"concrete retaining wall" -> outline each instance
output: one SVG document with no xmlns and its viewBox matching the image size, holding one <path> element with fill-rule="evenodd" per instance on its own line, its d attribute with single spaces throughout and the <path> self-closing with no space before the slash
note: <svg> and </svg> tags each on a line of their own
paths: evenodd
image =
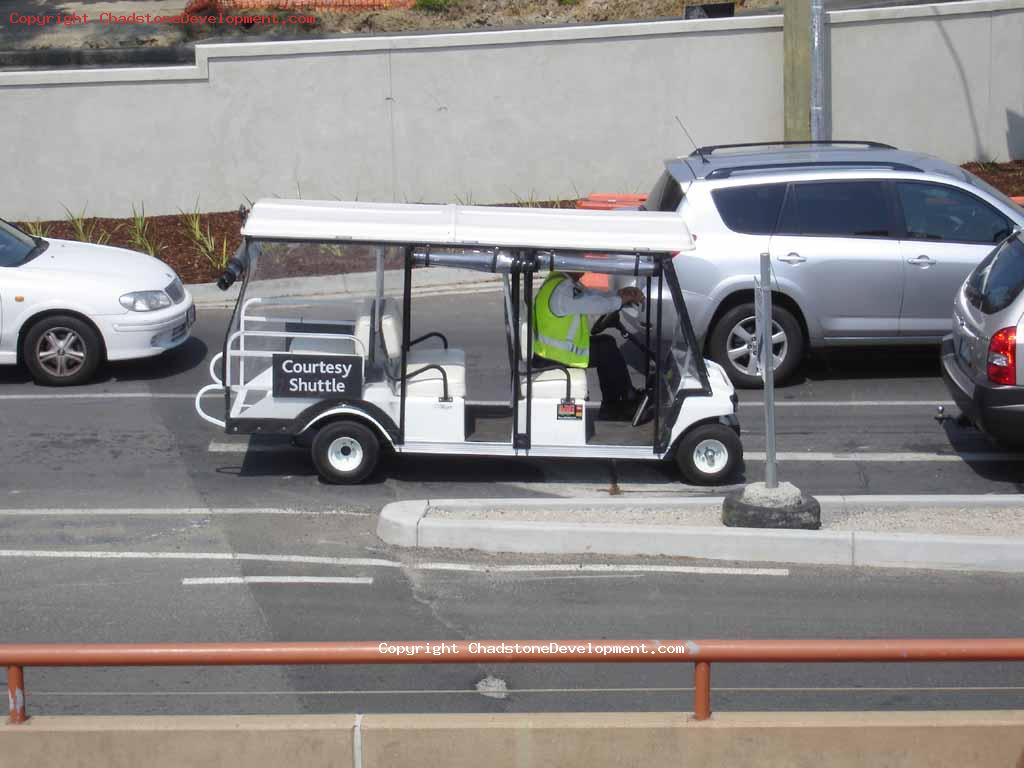
<svg viewBox="0 0 1024 768">
<path fill-rule="evenodd" d="M 777 139 L 782 135 L 782 16 L 755 17 L 330 40 L 196 46 L 196 65 L 102 70 L 0 72 L 0 162 L 6 183 L 0 186 L 0 216 L 10 219 L 61 217 L 65 206 L 99 215 L 124 216 L 141 201 L 149 214 L 175 213 L 179 209 L 229 210 L 245 200 L 271 195 L 372 200 L 492 202 L 570 197 L 595 191 L 648 191 L 666 158 L 692 149 L 674 120 L 679 115 L 699 143 Z M 882 139 L 959 161 L 1024 157 L 1024 0 L 973 0 L 936 6 L 832 12 L 834 135 Z"/>
<path fill-rule="evenodd" d="M 722 768 L 793 766 L 898 766 L 902 768 L 1013 768 L 1024 758 L 1024 711 L 983 712 L 791 713 L 723 713 L 702 724 L 681 713 L 441 715 L 378 715 L 354 716 L 66 718 L 37 717 L 20 726 L 0 726 L 0 768 L 35 765 L 116 768 L 176 768 L 206 764 L 220 768 L 350 768 L 421 768 L 426 764 L 457 768 L 487 765 L 495 768 L 562 767 L 598 768 L 631 765 L 653 768 L 687 766 Z"/>
</svg>

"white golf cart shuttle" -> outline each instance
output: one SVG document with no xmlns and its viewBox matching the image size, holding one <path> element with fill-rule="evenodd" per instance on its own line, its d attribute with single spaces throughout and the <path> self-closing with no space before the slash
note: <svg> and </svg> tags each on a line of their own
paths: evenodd
<svg viewBox="0 0 1024 768">
<path fill-rule="evenodd" d="M 659 460 L 674 458 L 687 481 L 715 485 L 727 481 L 742 458 L 734 390 L 721 368 L 700 356 L 671 258 L 693 246 L 684 224 L 672 213 L 263 200 L 255 204 L 243 226 L 243 244 L 220 281 L 223 289 L 240 277 L 243 283 L 221 354 L 210 363 L 214 382 L 197 393 L 196 409 L 203 418 L 233 434 L 279 434 L 310 442 L 315 467 L 325 481 L 357 483 L 372 473 L 383 447 L 399 454 Z M 676 312 L 672 327 L 663 327 L 660 301 L 644 302 L 641 338 L 626 336 L 646 385 L 646 397 L 631 422 L 599 419 L 599 397 L 583 370 L 539 362 L 533 357 L 535 284 L 551 271 L 633 276 L 647 296 L 671 296 Z M 466 394 L 473 377 L 455 330 L 434 332 L 412 339 L 413 314 L 420 303 L 413 283 L 438 275 L 430 270 L 447 270 L 450 276 L 492 273 L 494 302 L 503 302 L 510 396 L 508 404 L 475 404 Z M 204 395 L 224 389 L 224 419 L 203 412 Z M 598 318 L 593 329 L 621 328 L 616 313 Z M 480 325 L 468 312 L 459 318 L 462 329 Z"/>
</svg>

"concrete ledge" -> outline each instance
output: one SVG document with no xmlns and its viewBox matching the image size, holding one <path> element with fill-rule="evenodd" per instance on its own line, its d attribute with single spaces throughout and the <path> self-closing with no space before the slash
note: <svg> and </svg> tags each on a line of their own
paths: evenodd
<svg viewBox="0 0 1024 768">
<path fill-rule="evenodd" d="M 106 768 L 181 768 L 185 766 L 216 766 L 220 768 L 277 768 L 284 766 L 319 768 L 350 768 L 353 764 L 353 736 L 356 719 L 353 715 L 303 715 L 291 716 L 159 717 L 57 717 L 33 716 L 23 725 L 0 726 L 0 768 L 23 768 L 27 766 L 66 766 Z"/>
<path fill-rule="evenodd" d="M 118 768 L 178 768 L 182 766 L 332 768 L 366 767 L 419 768 L 426 763 L 451 768 L 555 766 L 592 768 L 633 765 L 655 768 L 694 765 L 714 767 L 826 765 L 837 768 L 884 765 L 906 768 L 1005 768 L 1019 764 L 1024 744 L 1024 711 L 970 711 L 966 712 L 720 713 L 701 723 L 686 713 L 599 713 L 424 715 L 201 717 L 33 717 L 26 725 L 0 725 L 0 768 L 31 765 Z"/>
<path fill-rule="evenodd" d="M 830 768 L 888 766 L 941 768 L 968 765 L 974 768 L 1017 766 L 1024 740 L 1024 716 L 1018 712 L 896 712 L 888 713 L 720 713 L 701 723 L 682 713 L 452 715 L 368 716 L 364 719 L 363 762 L 364 766 L 421 767 L 425 761 L 451 768 L 553 766 L 597 768 L 628 765 L 648 768 L 702 766 L 727 768 L 826 765 Z"/>
<path fill-rule="evenodd" d="M 500 499 L 405 501 L 386 505 L 380 513 L 377 534 L 387 543 L 405 547 L 442 548 L 537 554 L 599 554 L 621 556 L 669 556 L 712 560 L 1003 572 L 1024 572 L 1024 538 L 859 531 L 822 530 L 818 531 L 746 529 L 692 525 L 656 525 L 577 522 L 557 519 L 557 510 L 622 510 L 624 514 L 639 509 L 689 509 L 706 511 L 720 504 L 720 497 L 673 499 Z M 941 497 L 906 506 L 897 505 L 890 497 L 822 497 L 822 509 L 829 503 L 845 511 L 860 509 L 903 511 L 908 509 L 969 510 L 965 497 Z M 552 510 L 554 520 L 494 520 L 486 517 L 523 509 Z M 1022 496 L 984 497 L 984 508 L 1023 509 Z M 431 509 L 444 509 L 444 517 L 431 517 Z"/>
</svg>

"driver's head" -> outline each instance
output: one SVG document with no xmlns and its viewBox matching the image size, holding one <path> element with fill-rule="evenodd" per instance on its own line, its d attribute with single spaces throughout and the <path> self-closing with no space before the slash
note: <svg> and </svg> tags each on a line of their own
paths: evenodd
<svg viewBox="0 0 1024 768">
<path fill-rule="evenodd" d="M 574 282 L 579 282 L 583 278 L 584 274 L 583 272 L 565 272 L 567 277 Z"/>
</svg>

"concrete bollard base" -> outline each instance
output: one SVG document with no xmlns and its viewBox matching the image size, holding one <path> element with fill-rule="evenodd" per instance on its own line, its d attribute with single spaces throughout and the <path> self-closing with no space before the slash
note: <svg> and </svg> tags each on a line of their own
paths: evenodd
<svg viewBox="0 0 1024 768">
<path fill-rule="evenodd" d="M 777 488 L 769 489 L 762 483 L 752 483 L 742 490 L 727 495 L 723 501 L 722 516 L 723 524 L 730 527 L 790 529 L 818 530 L 821 526 L 820 503 L 812 497 L 805 495 L 791 483 L 780 483 Z"/>
</svg>

